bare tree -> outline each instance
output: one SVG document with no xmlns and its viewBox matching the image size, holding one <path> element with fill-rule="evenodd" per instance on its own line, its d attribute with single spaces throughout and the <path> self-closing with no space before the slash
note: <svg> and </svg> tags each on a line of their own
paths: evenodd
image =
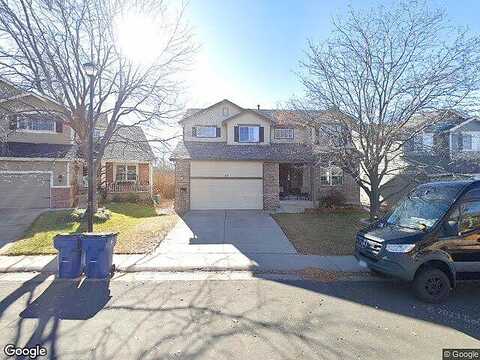
<svg viewBox="0 0 480 360">
<path fill-rule="evenodd" d="M 106 147 L 118 131 L 124 127 L 138 125 L 155 130 L 168 123 L 177 115 L 180 108 L 178 97 L 181 87 L 177 76 L 189 63 L 192 54 L 195 50 L 190 29 L 183 21 L 184 4 L 175 11 L 162 1 L 146 0 L 127 1 L 123 0 L 20 0 L 16 1 L 0 0 L 0 76 L 10 80 L 26 89 L 47 97 L 60 105 L 60 110 L 50 110 L 66 124 L 75 130 L 76 138 L 84 153 L 87 142 L 89 98 L 89 81 L 82 68 L 83 64 L 91 61 L 97 66 L 94 81 L 95 96 L 94 105 L 94 124 L 106 117 L 106 129 L 96 148 L 96 163 L 100 163 Z M 138 42 L 151 41 L 151 58 L 140 62 L 132 60 L 120 46 L 119 29 L 122 19 L 132 15 L 154 24 L 155 37 L 144 39 L 138 38 Z M 162 138 L 155 138 L 155 142 L 164 142 Z"/>
<path fill-rule="evenodd" d="M 479 76 L 479 39 L 468 34 L 466 30 L 456 29 L 450 26 L 444 11 L 430 8 L 425 2 L 408 1 L 391 8 L 380 7 L 364 12 L 350 9 L 346 17 L 334 20 L 331 38 L 320 44 L 309 41 L 305 59 L 301 64 L 303 70 L 299 75 L 306 91 L 306 98 L 301 101 L 294 101 L 295 107 L 302 109 L 319 109 L 330 110 L 330 120 L 340 126 L 321 127 L 325 120 L 319 122 L 317 112 L 305 111 L 307 119 L 329 137 L 339 139 L 329 157 L 348 174 L 352 175 L 370 199 L 370 213 L 372 218 L 377 214 L 383 199 L 381 194 L 387 178 L 401 170 L 405 165 L 401 160 L 403 144 L 430 123 L 412 121 L 416 113 L 441 108 L 452 108 L 467 101 L 477 88 Z"/>
</svg>

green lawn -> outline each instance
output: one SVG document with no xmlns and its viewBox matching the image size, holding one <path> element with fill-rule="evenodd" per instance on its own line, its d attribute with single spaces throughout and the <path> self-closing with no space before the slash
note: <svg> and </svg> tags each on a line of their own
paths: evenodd
<svg viewBox="0 0 480 360">
<path fill-rule="evenodd" d="M 176 223 L 179 218 L 174 214 L 158 214 L 153 206 L 133 203 L 110 203 L 105 206 L 112 212 L 112 217 L 104 222 L 95 222 L 93 231 L 98 232 L 114 231 L 119 233 L 114 253 L 145 253 L 156 247 Z M 54 236 L 59 233 L 73 233 L 86 231 L 86 223 L 70 220 L 71 209 L 63 211 L 52 211 L 44 213 L 37 218 L 26 232 L 22 238 L 7 249 L 5 255 L 25 255 L 54 254 L 58 251 L 52 246 Z"/>
<path fill-rule="evenodd" d="M 355 210 L 338 210 L 340 211 L 314 214 L 276 214 L 272 215 L 296 249 L 300 254 L 321 255 L 350 255 L 353 253 L 355 241 L 355 233 L 360 229 L 359 220 L 368 216 L 366 212 Z"/>
</svg>

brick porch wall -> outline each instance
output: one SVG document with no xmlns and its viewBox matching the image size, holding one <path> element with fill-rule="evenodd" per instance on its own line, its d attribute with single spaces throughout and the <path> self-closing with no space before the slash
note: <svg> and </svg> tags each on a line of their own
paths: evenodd
<svg viewBox="0 0 480 360">
<path fill-rule="evenodd" d="M 190 160 L 177 160 L 175 163 L 175 197 L 174 206 L 175 210 L 179 213 L 184 213 L 190 209 Z"/>
<path fill-rule="evenodd" d="M 51 190 L 51 208 L 71 208 L 73 205 L 74 196 L 73 195 L 73 187 L 64 188 L 52 187 Z"/>
<path fill-rule="evenodd" d="M 266 210 L 270 210 L 278 208 L 280 206 L 279 193 L 279 163 L 263 163 L 263 208 Z"/>
</svg>

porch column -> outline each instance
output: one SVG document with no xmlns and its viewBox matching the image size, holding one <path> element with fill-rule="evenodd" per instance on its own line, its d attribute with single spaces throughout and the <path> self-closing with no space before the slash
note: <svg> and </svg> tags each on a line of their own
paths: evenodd
<svg viewBox="0 0 480 360">
<path fill-rule="evenodd" d="M 279 163 L 263 163 L 263 206 L 265 210 L 270 210 L 278 208 L 280 206 L 279 193 Z"/>
</svg>

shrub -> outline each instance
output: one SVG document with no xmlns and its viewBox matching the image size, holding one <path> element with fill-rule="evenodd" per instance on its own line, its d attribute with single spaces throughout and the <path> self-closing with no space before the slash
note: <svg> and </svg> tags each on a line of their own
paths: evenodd
<svg viewBox="0 0 480 360">
<path fill-rule="evenodd" d="M 319 207 L 322 208 L 332 208 L 345 205 L 346 200 L 345 197 L 340 191 L 336 190 L 333 190 L 328 193 L 320 197 L 319 198 Z"/>
<path fill-rule="evenodd" d="M 110 219 L 112 215 L 111 211 L 107 209 L 103 208 L 99 208 L 93 217 L 95 222 L 104 222 Z M 84 220 L 86 212 L 86 209 L 76 209 L 71 212 L 70 217 L 70 221 L 75 222 L 80 222 Z"/>
</svg>

